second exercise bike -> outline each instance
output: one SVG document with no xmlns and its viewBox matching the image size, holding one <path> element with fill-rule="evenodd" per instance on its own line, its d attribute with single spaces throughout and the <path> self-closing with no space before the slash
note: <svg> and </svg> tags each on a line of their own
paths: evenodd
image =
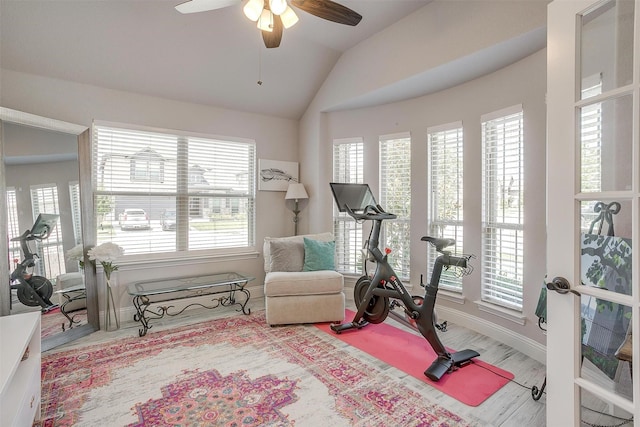
<svg viewBox="0 0 640 427">
<path fill-rule="evenodd" d="M 50 301 L 53 291 L 53 285 L 47 278 L 32 274 L 31 271 L 35 267 L 37 255 L 30 251 L 29 242 L 36 241 L 41 241 L 47 239 L 55 227 L 58 219 L 59 215 L 55 214 L 39 214 L 32 228 L 26 231 L 21 235 L 10 240 L 19 242 L 24 258 L 21 262 L 15 264 L 15 268 L 10 275 L 10 286 L 12 290 L 16 290 L 18 299 L 23 304 L 27 306 L 41 306 L 42 312 L 47 312 L 59 306 Z"/>
</svg>

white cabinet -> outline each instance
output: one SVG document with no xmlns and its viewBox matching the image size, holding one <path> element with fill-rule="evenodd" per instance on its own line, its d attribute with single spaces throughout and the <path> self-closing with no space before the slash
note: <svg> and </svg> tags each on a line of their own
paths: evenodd
<svg viewBox="0 0 640 427">
<path fill-rule="evenodd" d="M 2 425 L 20 427 L 32 425 L 35 418 L 40 418 L 41 376 L 41 312 L 31 312 L 8 316 L 0 317 L 0 411 L 2 419 Z"/>
</svg>

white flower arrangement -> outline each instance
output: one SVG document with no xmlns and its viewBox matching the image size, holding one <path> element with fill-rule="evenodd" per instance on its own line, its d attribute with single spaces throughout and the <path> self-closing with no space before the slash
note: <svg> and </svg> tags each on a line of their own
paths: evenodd
<svg viewBox="0 0 640 427">
<path fill-rule="evenodd" d="M 72 261 L 76 261 L 78 262 L 81 269 L 84 269 L 84 250 L 83 245 L 79 244 L 74 247 L 66 252 L 66 256 L 67 260 Z"/>
<path fill-rule="evenodd" d="M 96 261 L 100 262 L 104 270 L 107 280 L 110 280 L 112 272 L 118 270 L 118 266 L 113 263 L 116 260 L 124 254 L 124 249 L 115 243 L 107 242 L 93 248 L 88 251 L 88 255 L 90 260 Z"/>
</svg>

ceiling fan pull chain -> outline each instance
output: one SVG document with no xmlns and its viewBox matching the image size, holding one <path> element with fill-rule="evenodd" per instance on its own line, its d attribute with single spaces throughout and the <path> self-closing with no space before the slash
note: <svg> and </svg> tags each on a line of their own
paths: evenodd
<svg viewBox="0 0 640 427">
<path fill-rule="evenodd" d="M 257 83 L 260 87 L 262 85 L 261 72 L 261 53 L 262 49 L 261 44 L 258 44 L 258 78 Z"/>
</svg>

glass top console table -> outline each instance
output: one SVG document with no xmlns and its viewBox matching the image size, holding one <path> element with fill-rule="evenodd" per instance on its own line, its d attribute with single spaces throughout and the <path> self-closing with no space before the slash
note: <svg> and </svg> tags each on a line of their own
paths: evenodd
<svg viewBox="0 0 640 427">
<path fill-rule="evenodd" d="M 144 336 L 151 327 L 150 321 L 160 319 L 166 316 L 177 316 L 192 306 L 199 306 L 204 308 L 211 309 L 221 306 L 228 306 L 239 305 L 237 311 L 241 311 L 246 315 L 250 314 L 250 308 L 246 307 L 250 297 L 250 291 L 244 287 L 248 282 L 255 279 L 233 272 L 201 276 L 183 277 L 135 282 L 128 285 L 128 292 L 133 298 L 133 304 L 136 310 L 133 321 L 140 322 L 142 326 L 139 330 L 139 336 Z M 162 305 L 163 302 L 202 296 L 213 296 L 210 303 L 193 302 L 178 310 L 172 305 Z M 235 298 L 241 293 L 241 302 Z"/>
<path fill-rule="evenodd" d="M 74 324 L 80 323 L 80 320 L 75 320 L 75 315 L 71 315 L 72 312 L 82 310 L 86 308 L 86 304 L 84 304 L 79 308 L 68 309 L 69 304 L 86 298 L 86 289 L 84 284 L 80 284 L 56 291 L 55 294 L 59 294 L 65 299 L 60 306 L 60 311 L 68 320 L 69 324 L 68 328 L 72 329 Z M 66 330 L 64 321 L 62 327 L 62 331 Z"/>
</svg>

